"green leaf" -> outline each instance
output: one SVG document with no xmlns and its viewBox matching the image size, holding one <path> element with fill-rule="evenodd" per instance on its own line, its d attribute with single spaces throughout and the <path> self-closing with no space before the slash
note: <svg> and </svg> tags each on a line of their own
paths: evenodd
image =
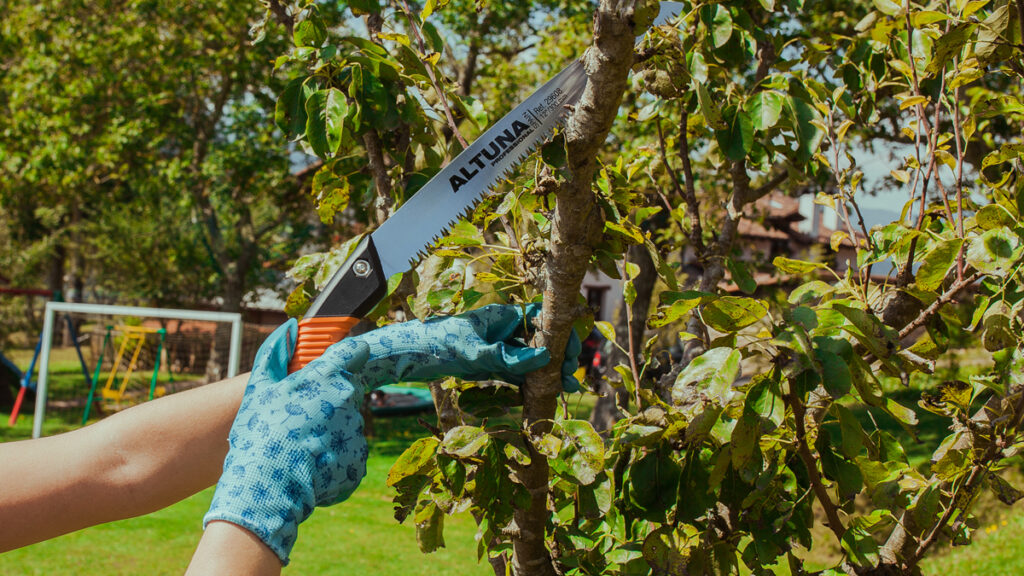
<svg viewBox="0 0 1024 576">
<path fill-rule="evenodd" d="M 425 469 L 432 467 L 435 454 L 441 442 L 433 437 L 425 437 L 417 440 L 407 449 L 402 453 L 390 469 L 387 480 L 387 485 L 392 488 L 401 480 L 410 476 L 424 473 Z"/>
<path fill-rule="evenodd" d="M 893 329 L 881 323 L 874 315 L 862 310 L 837 303 L 832 303 L 832 309 L 839 312 L 850 322 L 842 327 L 850 333 L 873 354 L 879 358 L 889 358 L 898 348 L 896 333 Z"/>
<path fill-rule="evenodd" d="M 818 280 L 812 280 L 801 285 L 791 292 L 787 300 L 791 304 L 797 305 L 814 304 L 835 292 L 835 288 L 825 282 Z M 799 261 L 789 261 L 792 262 L 801 262 Z M 800 263 L 804 265 L 809 263 Z M 778 264 L 775 264 L 778 268 Z"/>
<path fill-rule="evenodd" d="M 663 303 L 670 304 L 667 308 L 663 306 L 659 308 L 656 314 L 651 316 L 648 320 L 650 327 L 657 328 L 677 322 L 683 316 L 701 304 L 714 300 L 715 296 L 709 293 L 696 291 L 688 291 L 684 292 L 663 292 L 660 297 Z"/>
<path fill-rule="evenodd" d="M 694 87 L 697 93 L 699 103 L 702 115 L 709 126 L 717 130 L 723 130 L 728 127 L 723 121 L 718 106 L 711 97 L 705 84 L 701 82 L 694 82 Z"/>
<path fill-rule="evenodd" d="M 897 420 L 903 425 L 912 426 L 916 425 L 918 421 L 916 413 L 911 409 L 904 406 L 895 401 L 890 398 L 886 398 L 883 409 Z"/>
<path fill-rule="evenodd" d="M 1024 492 L 1014 487 L 996 473 L 989 473 L 986 478 L 988 485 L 992 491 L 1001 502 L 1007 505 L 1013 505 L 1024 496 Z"/>
<path fill-rule="evenodd" d="M 479 418 L 498 416 L 507 413 L 510 407 L 521 405 L 522 401 L 520 391 L 516 388 L 509 386 L 490 386 L 486 387 L 474 387 L 461 391 L 458 397 L 458 405 L 460 410 L 467 412 Z"/>
<path fill-rule="evenodd" d="M 852 383 L 850 370 L 844 359 L 837 354 L 828 350 L 818 348 L 814 350 L 815 356 L 822 366 L 822 383 L 831 396 L 837 399 L 849 393 Z"/>
<path fill-rule="evenodd" d="M 984 65 L 992 63 L 1004 57 L 1009 53 L 1007 43 L 1014 43 L 1015 37 L 1019 38 L 1019 33 L 1014 29 L 1017 11 L 1007 3 L 994 10 L 982 23 L 975 44 L 975 53 L 979 61 Z"/>
<path fill-rule="evenodd" d="M 611 323 L 606 321 L 595 321 L 594 325 L 603 337 L 608 340 L 612 342 L 616 342 L 616 335 L 615 330 Z"/>
<path fill-rule="evenodd" d="M 900 462 L 904 464 L 909 464 L 909 460 L 903 447 L 899 440 L 892 434 L 883 430 L 876 430 L 870 434 L 870 440 L 878 450 L 877 460 L 888 462 Z"/>
<path fill-rule="evenodd" d="M 327 139 L 330 152 L 332 155 L 338 152 L 340 146 L 343 138 L 345 126 L 344 124 L 348 111 L 348 103 L 344 93 L 336 89 L 332 88 L 328 90 L 324 111 Z"/>
<path fill-rule="evenodd" d="M 794 130 L 797 142 L 796 158 L 798 162 L 804 163 L 809 161 L 817 151 L 825 133 L 817 126 L 821 124 L 820 114 L 807 102 L 801 98 L 791 96 L 788 101 L 790 112 L 794 120 Z"/>
<path fill-rule="evenodd" d="M 488 444 L 490 438 L 482 428 L 471 426 L 457 426 L 447 431 L 441 444 L 441 449 L 446 453 L 459 458 L 469 458 L 475 455 Z"/>
<path fill-rule="evenodd" d="M 932 464 L 931 471 L 940 479 L 944 481 L 952 481 L 964 474 L 968 471 L 972 464 L 971 460 L 970 449 L 951 449 L 946 451 L 939 460 Z"/>
<path fill-rule="evenodd" d="M 852 383 L 857 390 L 858 395 L 865 404 L 878 407 L 883 406 L 885 399 L 881 386 L 875 374 L 865 360 L 858 355 L 854 355 L 850 359 L 849 363 L 851 374 Z"/>
<path fill-rule="evenodd" d="M 752 484 L 762 471 L 764 466 L 764 459 L 760 449 L 759 443 L 762 431 L 759 417 L 755 412 L 746 410 L 737 422 L 731 436 L 732 451 L 731 449 L 732 464 L 739 474 L 741 479 L 748 484 Z"/>
<path fill-rule="evenodd" d="M 425 0 L 420 16 L 420 20 L 425 20 L 437 9 L 439 2 L 438 0 Z"/>
<path fill-rule="evenodd" d="M 723 112 L 723 119 L 726 125 L 724 129 L 714 131 L 716 139 L 720 147 L 731 160 L 739 161 L 744 159 L 753 146 L 753 122 L 749 113 L 734 106 L 729 106 Z"/>
<path fill-rule="evenodd" d="M 297 24 L 294 29 L 293 38 L 295 46 L 300 47 L 308 47 L 319 48 L 325 42 L 327 35 L 327 30 L 323 23 L 319 17 L 310 17 Z"/>
<path fill-rule="evenodd" d="M 773 261 L 774 266 L 783 272 L 791 274 L 803 275 L 818 269 L 826 267 L 822 264 L 792 259 L 780 256 L 776 256 Z"/>
<path fill-rule="evenodd" d="M 766 130 L 774 126 L 779 120 L 785 100 L 785 96 L 777 91 L 771 90 L 764 90 L 755 94 L 745 103 L 744 108 L 749 114 L 752 120 L 753 129 L 760 131 Z"/>
<path fill-rule="evenodd" d="M 690 72 L 697 85 L 703 85 L 707 80 L 707 76 L 708 68 L 704 56 L 699 52 L 694 52 L 690 64 Z M 699 93 L 697 98 L 700 98 Z"/>
<path fill-rule="evenodd" d="M 747 263 L 743 261 L 732 258 L 727 258 L 726 263 L 730 273 L 731 279 L 739 288 L 744 294 L 752 294 L 757 288 L 758 284 L 750 273 Z"/>
<path fill-rule="evenodd" d="M 715 5 L 713 8 L 714 12 L 710 27 L 714 47 L 719 48 L 723 46 L 729 41 L 733 34 L 733 21 L 730 13 L 727 7 L 722 5 Z"/>
<path fill-rule="evenodd" d="M 756 299 L 732 296 L 725 296 L 706 304 L 700 315 L 708 325 L 721 332 L 734 332 L 746 327 L 758 321 L 767 314 L 768 309 L 766 304 Z"/>
<path fill-rule="evenodd" d="M 895 0 L 873 0 L 875 7 L 880 11 L 888 16 L 899 17 L 903 15 L 904 8 L 902 3 Z"/>
<path fill-rule="evenodd" d="M 1018 340 L 1013 331 L 1010 317 L 1004 304 L 990 307 L 984 314 L 982 322 L 982 343 L 985 349 L 991 352 L 995 352 L 1017 346 Z"/>
<path fill-rule="evenodd" d="M 348 0 L 348 4 L 354 15 L 359 16 L 365 14 L 376 14 L 380 12 L 379 0 Z M 442 6 L 448 2 L 441 2 Z"/>
<path fill-rule="evenodd" d="M 700 543 L 694 528 L 688 525 L 684 525 L 678 528 L 671 526 L 663 526 L 651 531 L 644 540 L 642 546 L 643 558 L 656 574 L 666 576 L 683 576 L 690 573 L 687 568 L 689 563 L 692 547 Z"/>
<path fill-rule="evenodd" d="M 864 439 L 866 435 L 859 421 L 850 409 L 840 404 L 836 403 L 832 408 L 836 413 L 840 422 L 841 440 L 841 448 L 843 455 L 852 460 L 858 456 L 864 445 Z"/>
<path fill-rule="evenodd" d="M 934 42 L 934 55 L 925 70 L 929 73 L 934 74 L 942 70 L 945 65 L 952 62 L 954 57 L 959 54 L 970 38 L 978 24 L 964 22 L 955 26 Z"/>
<path fill-rule="evenodd" d="M 939 384 L 938 389 L 938 394 L 942 401 L 957 406 L 963 412 L 969 411 L 973 396 L 974 387 L 965 382 L 958 380 L 948 380 Z"/>
<path fill-rule="evenodd" d="M 624 430 L 618 438 L 621 442 L 632 445 L 639 446 L 649 446 L 659 442 L 665 430 L 661 427 L 633 423 Z"/>
<path fill-rule="evenodd" d="M 686 387 L 694 387 L 700 390 L 705 390 L 709 396 L 724 405 L 731 396 L 731 386 L 738 374 L 741 355 L 739 351 L 729 348 L 714 348 L 705 352 L 693 360 L 679 374 L 673 386 L 672 393 L 672 399 L 677 402 L 689 396 Z"/>
<path fill-rule="evenodd" d="M 916 276 L 916 284 L 919 289 L 930 291 L 935 290 L 940 286 L 959 254 L 963 243 L 963 239 L 954 239 L 941 242 L 925 255 Z"/>
<path fill-rule="evenodd" d="M 772 372 L 766 374 L 762 373 L 755 376 L 744 400 L 744 410 L 754 413 L 763 420 L 762 425 L 770 431 L 773 427 L 764 423 L 769 422 L 775 426 L 781 425 L 785 417 L 785 406 L 781 396 L 780 385 L 776 375 Z"/>
<path fill-rule="evenodd" d="M 284 306 L 284 311 L 289 317 L 298 318 L 303 316 L 311 305 L 310 297 L 306 288 L 312 288 L 312 282 L 299 284 L 289 295 Z"/>
<path fill-rule="evenodd" d="M 844 534 L 841 540 L 841 544 L 843 549 L 854 564 L 864 567 L 875 566 L 879 560 L 878 554 L 879 550 L 878 545 L 874 540 L 870 533 L 858 529 L 850 528 Z M 876 0 L 876 4 L 881 1 L 889 2 L 891 0 Z"/>
<path fill-rule="evenodd" d="M 311 192 L 315 202 L 317 213 L 323 223 L 332 225 L 335 215 L 345 210 L 348 205 L 350 197 L 350 183 L 348 178 L 334 174 L 331 170 L 332 166 L 326 163 L 314 176 L 311 188 Z"/>
<path fill-rule="evenodd" d="M 621 224 L 609 220 L 604 222 L 604 228 L 606 232 L 610 232 L 631 244 L 644 244 L 644 237 L 642 231 L 628 220 L 623 220 Z"/>
<path fill-rule="evenodd" d="M 319 90 L 310 95 L 306 100 L 305 107 L 307 118 L 305 133 L 308 142 L 316 155 L 327 160 L 337 149 L 331 145 L 339 142 L 343 132 L 342 124 L 345 114 L 337 115 L 339 111 L 347 112 L 347 104 L 342 93 L 334 88 L 329 90 Z"/>
<path fill-rule="evenodd" d="M 1024 144 L 1018 143 L 1004 143 L 996 150 L 986 155 L 982 162 L 982 168 L 986 168 L 990 166 L 996 165 L 1015 160 L 1024 156 Z"/>
<path fill-rule="evenodd" d="M 999 204 L 988 204 L 980 209 L 975 215 L 975 220 L 978 226 L 983 230 L 990 230 L 1002 227 L 1012 228 L 1015 224 L 1013 215 L 1008 212 L 1006 208 Z"/>
<path fill-rule="evenodd" d="M 565 166 L 567 159 L 567 153 L 564 132 L 560 132 L 549 141 L 544 144 L 541 149 L 541 157 L 546 164 L 556 169 L 560 169 Z"/>
<path fill-rule="evenodd" d="M 597 520 L 606 517 L 611 510 L 615 495 L 613 484 L 606 474 L 602 473 L 595 482 L 589 485 L 582 485 L 577 487 L 577 496 L 581 515 L 585 518 Z"/>
<path fill-rule="evenodd" d="M 798 306 L 785 312 L 785 319 L 789 322 L 801 325 L 805 330 L 810 331 L 815 329 L 818 325 L 817 316 L 814 310 L 805 306 Z"/>
<path fill-rule="evenodd" d="M 1001 273 L 1015 265 L 1020 256 L 1022 251 L 1019 237 L 1004 226 L 986 231 L 979 236 L 971 239 L 966 254 L 966 259 L 969 264 L 984 273 L 995 274 Z"/>
<path fill-rule="evenodd" d="M 649 451 L 630 465 L 627 472 L 628 494 L 629 504 L 636 508 L 642 518 L 654 522 L 664 522 L 670 508 L 675 504 L 681 473 L 681 467 L 672 456 L 671 450 L 658 449 Z"/>
<path fill-rule="evenodd" d="M 307 117 L 305 109 L 305 94 L 303 86 L 305 78 L 298 78 L 288 83 L 278 98 L 275 109 L 275 122 L 288 138 L 298 137 L 305 132 Z"/>
<path fill-rule="evenodd" d="M 425 505 L 417 511 L 414 517 L 416 529 L 416 537 L 421 553 L 429 553 L 445 546 L 443 535 L 444 519 L 444 512 L 432 501 L 428 501 Z"/>
<path fill-rule="evenodd" d="M 558 459 L 564 463 L 570 476 L 583 485 L 588 485 L 594 482 L 596 478 L 604 469 L 604 444 L 602 438 L 588 421 L 582 420 L 567 420 L 557 423 L 556 428 L 560 433 L 562 444 Z"/>
</svg>

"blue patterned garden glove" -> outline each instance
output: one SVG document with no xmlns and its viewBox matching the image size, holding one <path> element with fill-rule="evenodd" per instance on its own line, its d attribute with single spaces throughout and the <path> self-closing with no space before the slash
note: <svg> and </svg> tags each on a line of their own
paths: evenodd
<svg viewBox="0 0 1024 576">
<path fill-rule="evenodd" d="M 373 388 L 387 384 L 412 381 L 429 381 L 449 376 L 470 380 L 499 380 L 520 386 L 525 380 L 525 375 L 546 365 L 550 360 L 550 353 L 543 347 L 531 348 L 515 338 L 535 329 L 531 323 L 541 312 L 541 304 L 535 303 L 524 306 L 512 305 L 492 305 L 458 315 L 389 325 L 352 338 L 366 343 L 370 349 L 370 358 L 359 374 L 366 384 Z M 562 371 L 562 388 L 568 392 L 580 391 L 580 386 L 574 375 L 578 367 L 578 356 L 582 348 L 574 330 L 567 346 Z"/>
<path fill-rule="evenodd" d="M 343 501 L 355 490 L 364 475 L 368 449 L 363 433 L 363 421 L 358 408 L 365 391 L 357 373 L 369 356 L 369 346 L 354 339 L 346 339 L 330 347 L 322 356 L 291 376 L 286 370 L 296 341 L 297 323 L 290 320 L 270 335 L 258 351 L 243 399 L 229 434 L 230 449 L 209 510 L 204 519 L 204 528 L 210 521 L 223 520 L 244 527 L 262 540 L 286 565 L 300 525 L 317 506 L 326 506 Z"/>
</svg>

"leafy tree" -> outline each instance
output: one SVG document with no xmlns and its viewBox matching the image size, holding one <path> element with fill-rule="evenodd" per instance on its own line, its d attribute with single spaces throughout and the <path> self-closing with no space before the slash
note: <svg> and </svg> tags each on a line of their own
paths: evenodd
<svg viewBox="0 0 1024 576">
<path fill-rule="evenodd" d="M 405 452 L 390 472 L 399 521 L 412 517 L 424 552 L 442 545 L 444 515 L 469 510 L 479 524 L 479 552 L 502 574 L 601 574 L 806 573 L 807 551 L 822 537 L 842 552 L 821 573 L 912 574 L 941 537 L 968 543 L 972 528 L 971 506 L 985 487 L 1009 504 L 1024 495 L 999 475 L 1019 451 L 1024 388 L 1021 378 L 1021 240 L 1022 2 L 997 1 L 804 3 L 799 0 L 685 2 L 676 26 L 652 31 L 634 50 L 634 35 L 649 26 L 652 2 L 601 0 L 594 16 L 590 48 L 582 55 L 590 79 L 564 130 L 433 248 L 413 271 L 392 283 L 393 297 L 376 315 L 398 308 L 416 315 L 463 310 L 493 301 L 544 300 L 544 319 L 532 342 L 554 351 L 552 363 L 517 389 L 452 382 L 440 384 L 439 428 Z M 291 32 L 294 45 L 278 62 L 290 81 L 278 97 L 277 122 L 325 162 L 312 181 L 320 213 L 379 222 L 461 148 L 462 130 L 470 136 L 510 104 L 505 79 L 535 87 L 572 51 L 552 36 L 528 30 L 546 14 L 555 14 L 571 32 L 586 24 L 578 4 L 524 3 L 513 9 L 478 1 L 475 14 L 460 3 L 359 0 L 337 15 L 321 4 L 268 1 L 267 14 Z M 559 356 L 574 325 L 590 331 L 578 288 L 589 265 L 623 278 L 624 335 L 598 324 L 622 348 L 614 382 L 630 400 L 606 438 L 559 406 Z M 751 271 L 766 266 L 739 246 L 739 227 L 758 199 L 772 193 L 810 194 L 840 215 L 830 247 L 856 250 L 855 267 L 778 256 L 768 269 L 792 288 L 762 297 Z M 890 418 L 914 436 L 917 413 L 893 399 L 882 384 L 928 375 L 961 346 L 981 347 L 992 355 L 981 374 L 935 386 L 919 406 L 948 419 L 951 432 L 924 466 L 911 466 L 901 438 L 869 422 Z M 900 220 L 868 230 L 858 209 L 865 175 L 853 152 L 895 146 L 906 150 L 887 167 L 886 185 L 905 191 L 907 202 Z M 293 312 L 329 276 L 340 257 L 306 256 L 292 272 L 302 283 L 292 298 Z M 459 90 L 475 54 L 505 54 L 508 45 L 531 48 L 473 69 L 473 90 Z M 659 365 L 657 348 L 676 339 L 686 345 L 682 357 Z M 512 426 L 487 420 L 521 402 Z M 719 287 L 727 277 L 748 295 L 725 294 Z M 353 36 L 360 19 L 370 35 Z"/>
<path fill-rule="evenodd" d="M 310 158 L 290 150 L 272 124 L 278 86 L 272 74 L 273 59 L 287 40 L 270 33 L 255 47 L 249 40 L 251 12 L 247 6 L 229 2 L 169 4 L 138 0 L 130 2 L 7 2 L 3 26 L 0 142 L 0 204 L 13 240 L 10 256 L 23 283 L 37 283 L 49 261 L 51 288 L 63 289 L 66 271 L 78 295 L 87 287 L 100 297 L 162 305 L 194 305 L 218 300 L 224 310 L 237 311 L 250 290 L 278 283 L 285 258 L 332 229 L 316 222 L 306 200 Z"/>
</svg>

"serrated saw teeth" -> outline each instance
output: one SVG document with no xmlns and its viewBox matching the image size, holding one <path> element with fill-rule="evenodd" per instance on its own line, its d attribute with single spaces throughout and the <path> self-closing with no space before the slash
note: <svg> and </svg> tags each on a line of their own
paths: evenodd
<svg viewBox="0 0 1024 576">
<path fill-rule="evenodd" d="M 490 127 L 440 171 L 372 234 L 384 271 L 387 275 L 407 269 L 406 264 L 446 234 L 458 220 L 452 220 L 453 214 L 469 217 L 484 195 L 497 188 L 500 182 L 510 179 L 516 167 L 533 154 L 564 125 L 585 89 L 587 77 L 581 61 L 577 59 Z M 666 8 L 679 12 L 680 3 L 661 2 L 661 12 L 667 13 Z"/>
</svg>

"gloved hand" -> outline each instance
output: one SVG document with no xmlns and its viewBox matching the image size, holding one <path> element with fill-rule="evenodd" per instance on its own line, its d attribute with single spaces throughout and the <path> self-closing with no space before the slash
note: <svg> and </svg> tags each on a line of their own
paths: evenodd
<svg viewBox="0 0 1024 576">
<path fill-rule="evenodd" d="M 528 305 L 525 311 L 519 306 L 491 306 L 456 316 L 397 324 L 345 339 L 329 348 L 325 354 L 294 374 L 287 375 L 287 367 L 295 345 L 297 325 L 293 319 L 277 329 L 260 348 L 240 407 L 229 436 L 230 449 L 209 511 L 204 518 L 204 528 L 210 521 L 223 520 L 247 528 L 271 548 L 286 565 L 300 525 L 316 507 L 343 502 L 355 489 L 364 475 L 368 451 L 358 407 L 366 390 L 388 383 L 453 376 L 469 379 L 498 379 L 521 385 L 525 374 L 546 365 L 551 357 L 546 349 L 525 347 L 512 341 L 513 335 L 540 313 L 540 305 Z M 574 333 L 567 347 L 562 373 L 563 387 L 571 392 L 580 389 L 574 374 L 582 344 Z"/>
<path fill-rule="evenodd" d="M 366 343 L 370 350 L 369 359 L 360 372 L 362 380 L 373 388 L 398 382 L 435 380 L 442 377 L 453 376 L 468 380 L 482 380 L 495 379 L 518 385 L 524 382 L 526 374 L 545 366 L 550 360 L 550 352 L 544 347 L 532 348 L 514 341 L 514 337 L 533 329 L 532 321 L 542 312 L 539 302 L 522 307 L 517 305 L 492 305 L 458 315 L 432 318 L 422 322 L 413 321 L 385 326 L 352 338 Z M 568 392 L 580 391 L 580 385 L 574 374 L 578 367 L 578 357 L 583 347 L 574 330 L 566 349 L 562 370 L 563 389 Z"/>
<path fill-rule="evenodd" d="M 347 339 L 329 348 L 325 354 L 296 373 L 288 375 L 287 366 L 295 346 L 297 327 L 296 320 L 290 320 L 270 335 L 258 351 L 241 406 L 234 421 L 229 437 L 230 449 L 210 508 L 204 519 L 204 526 L 215 520 L 224 520 L 246 528 L 268 545 L 286 566 L 297 535 L 298 525 L 308 517 L 316 506 L 326 506 L 343 501 L 355 490 L 364 475 L 368 449 L 363 433 L 363 421 L 359 411 L 365 388 L 358 375 L 369 354 L 369 346 L 355 339 Z"/>
</svg>

